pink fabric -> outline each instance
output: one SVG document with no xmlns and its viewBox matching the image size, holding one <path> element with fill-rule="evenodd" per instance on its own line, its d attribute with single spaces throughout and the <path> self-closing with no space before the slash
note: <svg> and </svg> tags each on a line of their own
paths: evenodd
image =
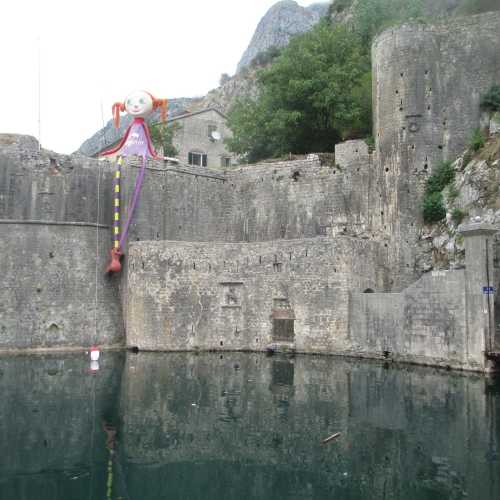
<svg viewBox="0 0 500 500">
<path fill-rule="evenodd" d="M 136 155 L 145 158 L 159 158 L 152 143 L 148 127 L 143 118 L 135 118 L 128 128 L 119 144 L 114 148 L 101 154 L 101 156 L 127 156 Z"/>
</svg>

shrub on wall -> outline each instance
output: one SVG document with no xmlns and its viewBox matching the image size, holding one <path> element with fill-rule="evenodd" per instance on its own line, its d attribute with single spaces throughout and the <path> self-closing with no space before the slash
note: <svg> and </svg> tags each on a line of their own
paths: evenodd
<svg viewBox="0 0 500 500">
<path fill-rule="evenodd" d="M 446 216 L 446 211 L 444 203 L 444 199 L 442 193 L 443 189 L 454 181 L 455 177 L 455 171 L 451 162 L 449 161 L 443 161 L 438 166 L 433 174 L 427 179 L 426 191 L 423 200 L 423 218 L 426 223 L 434 223 L 443 220 Z"/>
<path fill-rule="evenodd" d="M 459 194 L 460 194 L 458 190 L 455 186 L 451 186 L 448 191 L 448 201 L 451 202 L 452 202 L 458 198 Z"/>
<path fill-rule="evenodd" d="M 483 134 L 479 128 L 478 128 L 473 131 L 468 144 L 471 149 L 475 152 L 479 151 L 484 145 L 485 143 L 485 139 Z"/>
<path fill-rule="evenodd" d="M 453 220 L 454 224 L 458 226 L 468 214 L 468 213 L 464 211 L 459 208 L 454 208 L 451 214 L 452 222 Z"/>
<path fill-rule="evenodd" d="M 451 161 L 442 161 L 438 166 L 433 174 L 428 178 L 427 183 L 427 192 L 432 193 L 436 192 L 440 192 L 447 186 L 454 181 L 455 177 L 455 171 Z"/>
<path fill-rule="evenodd" d="M 438 222 L 442 220 L 446 217 L 446 210 L 444 204 L 443 197 L 441 192 L 436 192 L 432 193 L 428 193 L 424 196 L 423 205 L 423 218 L 426 223 L 433 223 Z"/>
<path fill-rule="evenodd" d="M 494 85 L 488 92 L 488 93 L 483 96 L 481 100 L 481 107 L 486 110 L 495 112 L 496 111 L 500 111 L 500 85 Z"/>
</svg>

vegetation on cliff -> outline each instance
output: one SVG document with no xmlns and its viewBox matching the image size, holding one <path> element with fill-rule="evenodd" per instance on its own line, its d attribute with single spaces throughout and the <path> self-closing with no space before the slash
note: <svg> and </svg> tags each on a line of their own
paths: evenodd
<svg viewBox="0 0 500 500">
<path fill-rule="evenodd" d="M 429 177 L 427 181 L 426 190 L 423 200 L 423 218 L 426 223 L 432 223 L 442 221 L 446 216 L 446 209 L 444 205 L 444 200 L 442 192 L 446 187 L 454 181 L 455 177 L 455 171 L 451 162 L 447 161 L 441 163 L 435 170 L 434 174 Z"/>
<path fill-rule="evenodd" d="M 500 85 L 494 85 L 489 91 L 481 100 L 481 105 L 483 109 L 493 112 L 500 111 Z"/>
<path fill-rule="evenodd" d="M 309 32 L 293 38 L 288 46 L 280 50 L 273 49 L 254 60 L 253 66 L 266 65 L 257 74 L 258 92 L 254 95 L 236 99 L 229 112 L 229 126 L 235 135 L 226 141 L 230 150 L 251 162 L 292 153 L 298 154 L 333 150 L 335 143 L 344 140 L 369 136 L 371 132 L 372 99 L 370 58 L 371 44 L 374 36 L 386 27 L 410 20 L 422 20 L 435 13 L 474 13 L 499 9 L 496 0 L 457 0 L 451 3 L 423 0 L 336 0 L 332 4 L 326 17 Z M 341 23 L 335 22 L 335 14 L 344 11 L 349 13 Z"/>
<path fill-rule="evenodd" d="M 258 73 L 259 94 L 256 98 L 247 97 L 237 100 L 230 111 L 228 123 L 234 134 L 227 142 L 229 149 L 251 162 L 292 152 L 297 154 L 332 150 L 337 141 L 370 136 L 372 127 L 370 46 L 374 35 L 387 25 L 420 15 L 420 0 L 364 0 L 357 5 L 353 21 L 349 24 L 331 24 L 327 17 L 309 32 L 295 38 L 279 54 L 273 53 L 273 64 Z"/>
<path fill-rule="evenodd" d="M 464 257 L 463 238 L 458 231 L 458 226 L 468 218 L 473 220 L 478 216 L 483 223 L 498 224 L 500 220 L 500 135 L 496 134 L 486 139 L 483 146 L 476 153 L 470 148 L 456 159 L 451 166 L 447 166 L 448 171 L 453 170 L 453 174 L 440 177 L 444 181 L 454 177 L 434 198 L 440 198 L 441 206 L 436 209 L 436 214 L 445 215 L 426 227 L 421 235 L 420 240 L 422 255 L 427 264 L 427 269 L 449 269 L 451 265 L 462 265 Z M 430 207 L 431 201 L 427 193 L 424 197 Z M 434 186 L 438 186 L 439 182 L 435 182 Z"/>
<path fill-rule="evenodd" d="M 371 130 L 371 81 L 370 58 L 358 35 L 341 25 L 332 29 L 327 22 L 321 22 L 315 29 L 300 37 L 293 39 L 275 60 L 272 66 L 261 71 L 258 76 L 260 93 L 258 99 L 246 98 L 238 100 L 229 113 L 228 124 L 235 136 L 227 141 L 230 149 L 241 155 L 247 155 L 249 161 L 282 155 L 289 152 L 300 153 L 331 150 L 334 143 L 350 137 L 367 135 Z"/>
</svg>

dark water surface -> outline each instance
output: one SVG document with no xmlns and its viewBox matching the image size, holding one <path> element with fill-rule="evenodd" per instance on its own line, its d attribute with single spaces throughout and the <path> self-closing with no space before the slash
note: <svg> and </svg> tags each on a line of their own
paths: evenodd
<svg viewBox="0 0 500 500">
<path fill-rule="evenodd" d="M 500 500 L 500 383 L 480 376 L 444 372 L 427 368 L 399 367 L 327 357 L 269 357 L 259 354 L 152 354 L 106 353 L 101 357 L 99 373 L 91 375 L 85 355 L 0 358 L 0 500 L 159 499 L 346 499 L 439 500 L 443 499 Z M 325 446 L 321 440 L 339 430 L 343 435 Z"/>
</svg>

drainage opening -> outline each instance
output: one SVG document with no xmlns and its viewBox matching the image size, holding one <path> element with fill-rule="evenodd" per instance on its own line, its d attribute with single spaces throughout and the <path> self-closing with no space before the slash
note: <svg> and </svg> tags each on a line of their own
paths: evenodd
<svg viewBox="0 0 500 500">
<path fill-rule="evenodd" d="M 276 319 L 276 317 L 273 321 L 273 340 L 292 341 L 294 340 L 294 319 Z"/>
<path fill-rule="evenodd" d="M 55 334 L 60 330 L 60 326 L 59 325 L 55 323 L 51 323 L 48 327 L 47 329 L 49 333 L 54 334 Z"/>
</svg>

